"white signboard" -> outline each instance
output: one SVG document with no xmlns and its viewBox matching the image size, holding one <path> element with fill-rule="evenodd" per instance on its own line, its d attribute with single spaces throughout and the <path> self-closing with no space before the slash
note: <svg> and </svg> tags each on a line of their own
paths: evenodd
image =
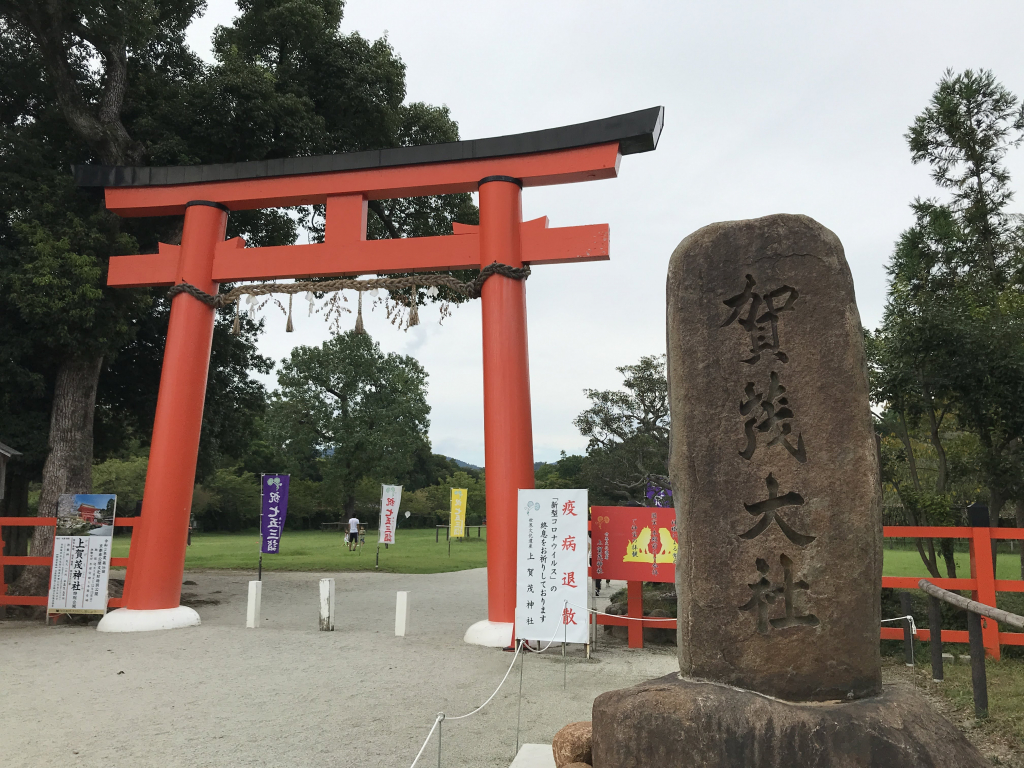
<svg viewBox="0 0 1024 768">
<path fill-rule="evenodd" d="M 60 497 L 58 503 L 57 528 L 54 540 L 53 561 L 47 611 L 51 613 L 82 613 L 105 614 L 107 609 L 109 571 L 116 496 L 105 494 L 67 494 Z"/>
<path fill-rule="evenodd" d="M 398 485 L 382 485 L 381 510 L 379 524 L 379 536 L 378 543 L 385 544 L 395 544 L 395 533 L 397 525 L 398 513 L 401 498 L 402 486 Z"/>
<path fill-rule="evenodd" d="M 588 490 L 519 489 L 518 497 L 516 636 L 520 639 L 577 643 L 587 643 L 589 635 L 587 609 L 588 541 L 587 532 Z"/>
</svg>

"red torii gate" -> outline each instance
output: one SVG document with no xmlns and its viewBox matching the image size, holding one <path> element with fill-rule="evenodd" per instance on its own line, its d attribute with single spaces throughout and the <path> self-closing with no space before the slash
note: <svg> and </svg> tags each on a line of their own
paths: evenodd
<svg viewBox="0 0 1024 768">
<path fill-rule="evenodd" d="M 656 148 L 663 121 L 663 108 L 658 107 L 592 122 L 490 139 L 332 155 L 215 165 L 154 168 L 75 166 L 77 185 L 105 188 L 106 208 L 123 216 L 185 215 L 181 246 L 160 244 L 158 254 L 111 257 L 108 286 L 170 286 L 185 282 L 214 295 L 220 282 L 480 268 L 495 262 L 512 266 L 604 260 L 610 256 L 607 224 L 548 229 L 546 218 L 522 222 L 521 188 L 614 178 L 622 155 L 650 151 Z M 198 614 L 179 603 L 215 310 L 184 292 L 172 299 L 145 489 L 144 522 L 133 539 L 133 573 L 123 607 L 105 616 L 99 627 L 105 631 L 139 631 L 197 625 Z M 482 322 L 486 485 L 488 516 L 488 618 L 467 630 L 465 641 L 499 647 L 511 644 L 515 605 L 517 490 L 534 484 L 525 291 L 525 283 L 495 274 L 482 286 Z M 366 241 L 367 200 L 478 191 L 480 226 L 455 225 L 452 236 Z M 325 203 L 324 243 L 248 249 L 241 238 L 224 240 L 228 211 Z"/>
</svg>

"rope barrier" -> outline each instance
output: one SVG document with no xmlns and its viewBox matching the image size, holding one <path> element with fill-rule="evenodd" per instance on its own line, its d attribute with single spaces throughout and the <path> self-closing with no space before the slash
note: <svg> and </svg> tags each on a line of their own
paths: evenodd
<svg viewBox="0 0 1024 768">
<path fill-rule="evenodd" d="M 608 614 L 603 611 L 601 611 L 580 605 L 572 602 L 566 601 L 569 605 L 574 607 L 596 615 L 616 616 L 614 618 L 630 621 L 656 621 L 662 619 L 667 620 L 672 617 L 653 617 L 649 616 L 641 617 L 631 617 L 624 615 Z"/>
<path fill-rule="evenodd" d="M 410 768 L 414 768 L 422 755 L 434 731 L 443 720 L 459 720 L 467 718 L 479 712 L 491 702 L 503 686 L 512 670 L 522 648 L 525 642 L 521 641 L 517 645 L 516 650 L 509 668 L 502 679 L 498 686 L 486 701 L 474 710 L 464 715 L 460 716 L 448 717 L 442 712 L 438 713 L 433 725 Z"/>
<path fill-rule="evenodd" d="M 523 640 L 519 640 L 512 660 L 508 669 L 498 686 L 485 702 L 471 712 L 461 716 L 449 717 L 442 712 L 438 714 L 420 749 L 409 768 L 414 768 L 424 752 L 431 738 L 442 722 L 446 720 L 459 720 L 467 718 L 479 712 L 491 702 L 506 682 L 520 653 L 524 647 L 532 653 L 542 653 L 549 649 L 555 641 L 559 627 L 556 627 L 555 631 L 545 647 L 541 649 L 533 649 Z M 917 635 L 917 629 L 913 616 L 909 615 L 890 619 L 883 619 L 881 623 L 904 621 L 909 621 L 913 634 Z M 597 610 L 568 601 L 562 601 L 566 604 L 595 615 L 609 615 Z M 641 621 L 650 620 L 650 617 L 639 618 L 624 616 L 617 616 L 627 621 Z M 517 724 L 517 743 L 518 741 L 518 722 Z"/>
<path fill-rule="evenodd" d="M 410 768 L 414 768 L 425 750 L 435 729 L 439 727 L 440 723 L 446 720 L 458 720 L 465 719 L 479 712 L 492 701 L 507 680 L 524 645 L 530 650 L 536 653 L 544 652 L 531 650 L 524 640 L 518 640 L 515 653 L 508 669 L 498 686 L 486 701 L 474 710 L 464 715 L 450 717 L 441 712 L 437 716 L 430 730 Z M 545 649 L 549 648 L 557 634 L 558 628 L 557 626 Z"/>
<path fill-rule="evenodd" d="M 416 756 L 410 768 L 414 768 L 422 755 L 431 737 L 441 721 L 444 719 L 444 714 L 439 712 L 424 742 Z"/>
<path fill-rule="evenodd" d="M 912 634 L 917 636 L 918 632 L 913 615 L 908 615 L 889 619 L 882 619 L 881 623 L 905 621 L 908 621 L 911 627 Z"/>
</svg>

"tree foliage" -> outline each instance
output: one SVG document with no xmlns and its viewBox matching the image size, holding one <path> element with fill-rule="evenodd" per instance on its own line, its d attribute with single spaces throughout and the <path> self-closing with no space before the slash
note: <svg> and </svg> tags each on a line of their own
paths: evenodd
<svg viewBox="0 0 1024 768">
<path fill-rule="evenodd" d="M 278 372 L 279 391 L 273 394 L 267 423 L 274 441 L 300 475 L 323 480 L 342 501 L 347 514 L 354 509 L 357 485 L 366 476 L 378 483 L 394 482 L 414 469 L 416 454 L 429 453 L 428 428 L 429 407 L 426 401 L 426 373 L 415 359 L 393 353 L 383 354 L 378 344 L 367 335 L 352 331 L 334 337 L 319 347 L 296 347 Z"/>
<path fill-rule="evenodd" d="M 99 196 L 74 188 L 68 168 L 75 163 L 167 165 L 241 161 L 361 150 L 458 139 L 458 128 L 445 107 L 405 103 L 405 66 L 386 39 L 372 41 L 338 30 L 344 4 L 338 0 L 241 0 L 234 22 L 215 31 L 215 63 L 206 66 L 185 44 L 186 29 L 205 8 L 204 0 L 0 0 L 0 438 L 25 452 L 10 476 L 43 480 L 42 508 L 52 506 L 58 493 L 90 491 L 93 459 L 145 452 L 149 439 L 168 308 L 160 290 L 106 288 L 106 268 L 110 255 L 156 252 L 158 242 L 180 242 L 182 217 L 121 219 L 106 212 Z M 253 455 L 247 437 L 256 434 L 267 395 L 248 372 L 267 370 L 270 363 L 255 353 L 256 327 L 246 324 L 241 339 L 232 339 L 217 323 L 199 466 L 200 479 Z M 392 204 L 375 202 L 370 237 L 448 233 L 453 217 L 472 223 L 476 212 L 466 194 Z M 252 246 L 292 244 L 303 220 L 292 211 L 233 212 L 228 221 L 228 236 L 244 236 Z M 51 414 L 69 414 L 75 429 L 50 431 Z M 49 541 L 39 540 L 32 548 L 45 555 Z M 98 404 L 94 453 L 93 402 Z"/>
<path fill-rule="evenodd" d="M 646 489 L 650 483 L 669 488 L 667 467 L 670 423 L 665 356 L 645 356 L 636 364 L 616 368 L 623 376 L 623 390 L 584 390 L 592 405 L 574 420 L 574 424 L 589 441 L 586 460 L 579 472 L 588 484 L 597 501 L 647 503 Z M 568 474 L 573 463 L 564 459 Z"/>
<path fill-rule="evenodd" d="M 906 135 L 914 163 L 928 163 L 933 180 L 949 194 L 946 200 L 919 198 L 913 202 L 914 223 L 898 240 L 888 269 L 890 284 L 882 325 L 868 341 L 874 398 L 888 410 L 881 422 L 882 433 L 898 440 L 902 448 L 886 479 L 895 486 L 901 472 L 909 480 L 898 487 L 903 507 L 923 523 L 941 524 L 960 520 L 965 498 L 957 498 L 949 448 L 968 432 L 977 440 L 971 454 L 995 525 L 1006 500 L 1024 498 L 1022 442 L 1024 432 L 1024 266 L 1024 224 L 1008 207 L 1014 196 L 1003 157 L 1024 139 L 1024 106 L 987 71 L 968 71 L 958 74 L 947 70 L 928 105 Z M 937 469 L 932 482 L 922 483 L 916 439 L 926 442 Z M 921 553 L 935 576 L 934 554 Z"/>
</svg>

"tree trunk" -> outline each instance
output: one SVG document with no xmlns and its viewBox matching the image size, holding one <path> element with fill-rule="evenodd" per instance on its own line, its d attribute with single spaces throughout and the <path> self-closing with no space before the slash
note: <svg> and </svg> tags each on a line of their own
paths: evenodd
<svg viewBox="0 0 1024 768">
<path fill-rule="evenodd" d="M 903 411 L 899 412 L 902 430 L 899 436 L 904 446 L 907 455 L 908 465 L 915 491 L 920 492 L 920 483 L 917 470 L 916 459 L 914 454 L 907 424 L 906 417 Z"/>
<path fill-rule="evenodd" d="M 8 465 L 6 475 L 6 487 L 3 499 L 0 499 L 0 517 L 23 517 L 28 515 L 28 496 L 29 484 L 27 476 L 19 471 L 13 471 Z M 7 527 L 0 537 L 0 549 L 4 556 L 24 556 L 27 552 L 27 548 L 29 528 L 18 526 L 16 527 Z M 24 569 L 24 566 L 4 565 L 2 571 L 4 585 L 13 583 Z M 0 606 L 0 620 L 6 616 L 6 606 Z M 4 594 L 7 590 L 5 586 L 0 589 L 0 594 Z"/>
<path fill-rule="evenodd" d="M 930 441 L 936 453 L 938 462 L 938 472 L 935 489 L 937 494 L 944 495 L 946 491 L 948 472 L 947 456 L 939 434 L 939 429 L 941 425 L 941 419 L 936 416 L 935 410 L 933 405 L 929 404 L 926 410 L 929 421 L 929 429 Z"/>
<path fill-rule="evenodd" d="M 945 538 L 940 540 L 940 550 L 944 559 L 948 577 L 951 578 L 957 578 L 957 569 L 954 552 L 954 544 L 953 539 Z"/>
<path fill-rule="evenodd" d="M 1001 492 L 997 489 L 990 487 L 989 492 L 989 522 L 990 528 L 998 528 L 1000 512 L 1005 502 L 1005 499 Z M 991 542 L 993 569 L 993 573 L 998 573 L 997 566 L 998 568 L 997 554 L 998 540 L 993 538 Z"/>
<path fill-rule="evenodd" d="M 8 466 L 4 500 L 0 500 L 0 517 L 21 517 L 28 516 L 28 500 L 29 484 L 28 477 L 20 472 L 13 472 Z M 22 556 L 26 554 L 30 527 L 7 527 L 3 535 L 3 555 L 8 556 Z M 4 566 L 4 583 L 13 583 L 25 566 Z"/>
<path fill-rule="evenodd" d="M 1016 501 L 1015 509 L 1016 525 L 1018 530 L 1024 530 L 1024 497 Z M 1020 549 L 1021 580 L 1024 580 L 1024 540 L 1017 540 L 1016 544 Z"/>
<path fill-rule="evenodd" d="M 38 515 L 47 518 L 56 514 L 58 496 L 65 493 L 89 493 L 92 487 L 93 429 L 95 404 L 98 380 L 102 364 L 102 356 L 86 358 L 72 358 L 64 361 L 57 373 L 52 408 L 48 443 L 49 451 L 43 467 L 42 484 Z M 28 566 L 13 586 L 12 593 L 22 595 L 46 595 L 49 583 L 49 567 L 45 566 Z M 31 556 L 46 556 L 53 553 L 53 529 L 48 527 L 35 527 L 31 539 Z"/>
<path fill-rule="evenodd" d="M 914 488 L 919 494 L 921 488 L 915 458 L 904 411 L 899 412 L 902 430 L 899 434 L 907 455 L 909 468 Z M 915 540 L 917 549 L 922 560 L 932 577 L 939 578 L 940 574 L 938 569 L 933 540 L 929 538 L 923 540 L 919 538 Z M 923 523 L 917 519 L 915 511 L 909 507 L 905 506 L 906 510 L 911 518 L 912 525 L 917 526 Z M 928 554 L 923 550 L 926 545 L 928 549 Z"/>
<path fill-rule="evenodd" d="M 354 516 L 355 510 L 356 499 L 354 494 L 353 494 L 346 497 L 344 505 L 345 515 L 346 515 L 345 520 L 346 522 Z"/>
</svg>

